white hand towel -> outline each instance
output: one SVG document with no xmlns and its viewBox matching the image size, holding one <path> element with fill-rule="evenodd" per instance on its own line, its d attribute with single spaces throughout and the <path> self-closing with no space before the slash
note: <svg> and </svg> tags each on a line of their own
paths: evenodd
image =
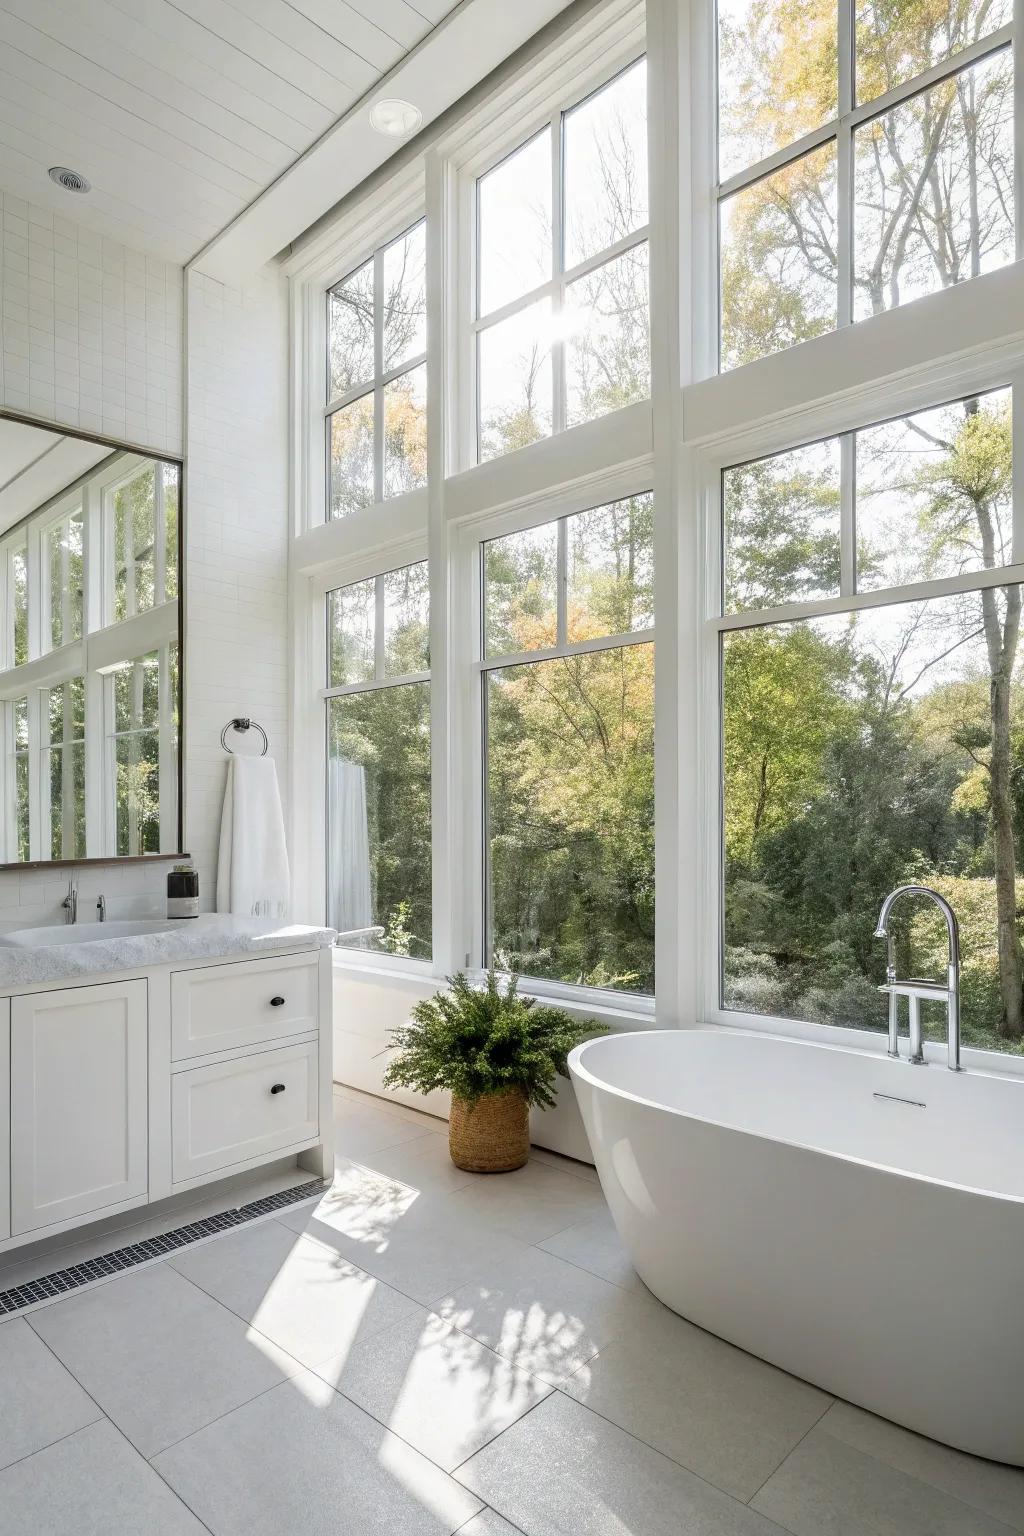
<svg viewBox="0 0 1024 1536">
<path fill-rule="evenodd" d="M 222 817 L 217 874 L 217 910 L 247 917 L 280 919 L 288 916 L 290 900 L 290 875 L 283 818 L 275 762 L 270 756 L 233 755 L 229 762 Z"/>
</svg>

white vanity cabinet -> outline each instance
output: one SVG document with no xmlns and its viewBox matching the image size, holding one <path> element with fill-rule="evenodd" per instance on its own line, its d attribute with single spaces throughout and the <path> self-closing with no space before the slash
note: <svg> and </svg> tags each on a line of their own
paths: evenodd
<svg viewBox="0 0 1024 1536">
<path fill-rule="evenodd" d="M 251 1170 L 289 1155 L 320 1177 L 332 1171 L 331 950 L 320 948 L 178 961 L 79 984 L 41 985 L 0 1001 L 0 1252 Z"/>
<path fill-rule="evenodd" d="M 147 1193 L 148 1158 L 147 1069 L 147 983 L 142 979 L 102 985 L 85 986 L 18 997 L 11 1000 L 10 1049 L 11 1161 L 11 1231 L 14 1237 L 121 1204 Z"/>
<path fill-rule="evenodd" d="M 4 997 L 0 1002 L 0 1244 L 10 1237 L 10 1137 L 2 1135 L 2 1106 L 10 1103 L 10 1002 Z"/>
</svg>

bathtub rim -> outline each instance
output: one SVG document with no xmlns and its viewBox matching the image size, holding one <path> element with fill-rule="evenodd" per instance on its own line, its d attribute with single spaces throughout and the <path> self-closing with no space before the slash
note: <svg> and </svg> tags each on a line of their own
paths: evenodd
<svg viewBox="0 0 1024 1536">
<path fill-rule="evenodd" d="M 592 1037 L 573 1048 L 567 1057 L 568 1072 L 575 1089 L 576 1079 L 586 1082 L 592 1090 L 609 1094 L 633 1104 L 687 1121 L 692 1121 L 752 1140 L 769 1142 L 835 1161 L 849 1163 L 898 1178 L 923 1183 L 990 1200 L 1024 1206 L 1024 1193 L 1015 1194 L 947 1179 L 864 1157 L 839 1152 L 812 1142 L 753 1130 L 747 1126 L 677 1108 L 629 1091 L 608 1081 L 582 1065 L 582 1058 L 588 1050 L 622 1037 L 634 1040 L 647 1037 L 676 1037 L 690 1034 L 725 1035 L 766 1040 L 779 1044 L 791 1044 L 816 1050 L 879 1060 L 878 1052 L 823 1041 L 769 1034 L 765 1031 L 713 1024 L 615 1032 Z M 963 1075 L 1024 1084 L 1015 1074 L 1001 1074 L 964 1068 Z"/>
</svg>

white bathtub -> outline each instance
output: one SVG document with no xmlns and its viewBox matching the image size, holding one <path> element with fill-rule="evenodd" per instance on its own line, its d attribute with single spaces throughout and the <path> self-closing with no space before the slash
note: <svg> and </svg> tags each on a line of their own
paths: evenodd
<svg viewBox="0 0 1024 1536">
<path fill-rule="evenodd" d="M 641 1278 L 658 1298 L 702 1327 L 830 1392 L 929 1436 L 981 1456 L 1024 1465 L 1024 1081 L 972 1072 L 952 1074 L 941 1064 L 916 1067 L 873 1054 L 734 1031 L 703 1029 L 610 1035 L 574 1049 L 568 1062 L 600 1177 L 617 1227 Z"/>
</svg>

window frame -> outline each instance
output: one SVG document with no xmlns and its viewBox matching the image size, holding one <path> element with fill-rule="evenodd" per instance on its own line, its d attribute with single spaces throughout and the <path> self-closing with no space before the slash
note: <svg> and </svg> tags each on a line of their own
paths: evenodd
<svg viewBox="0 0 1024 1536">
<path fill-rule="evenodd" d="M 575 642 L 566 638 L 567 522 L 571 517 L 641 495 L 654 495 L 651 485 L 633 477 L 631 488 L 618 495 L 582 496 L 585 504 L 577 505 L 581 492 L 568 501 L 556 501 L 559 510 L 550 516 L 540 516 L 542 502 L 518 510 L 513 516 L 483 520 L 466 533 L 468 549 L 476 567 L 476 598 L 473 608 L 477 639 L 473 668 L 479 724 L 478 748 L 475 758 L 479 787 L 480 858 L 473 863 L 479 879 L 478 966 L 486 970 L 492 965 L 490 843 L 487 785 L 488 779 L 487 689 L 489 673 L 551 660 L 657 643 L 655 627 Z M 485 546 L 494 539 L 554 524 L 557 528 L 556 603 L 558 640 L 554 646 L 528 651 L 487 655 L 485 625 Z M 531 975 L 522 979 L 530 989 L 553 999 L 572 999 L 606 1008 L 617 1005 L 634 1011 L 654 1013 L 655 994 L 571 984 L 554 978 Z"/>
<path fill-rule="evenodd" d="M 27 698 L 30 859 L 18 861 L 16 831 L 6 842 L 7 862 L 18 869 L 180 855 L 183 849 L 181 796 L 182 766 L 171 751 L 182 695 L 183 538 L 184 478 L 182 462 L 164 455 L 110 445 L 110 453 L 91 470 L 0 535 L 0 660 L 0 705 L 9 706 L 15 699 Z M 160 854 L 119 855 L 113 852 L 113 803 L 116 790 L 107 748 L 108 722 L 105 706 L 109 673 L 121 663 L 160 650 Z M 51 752 L 62 748 L 49 742 L 44 697 L 48 690 L 80 676 L 85 682 L 85 850 L 72 856 L 51 857 L 49 760 Z M 118 621 L 114 608 L 113 495 L 152 465 L 154 472 L 154 606 Z M 80 506 L 83 526 L 83 604 L 81 636 L 53 647 L 46 549 L 48 533 Z M 26 661 L 14 665 L 13 551 L 26 549 L 28 622 Z M 176 478 L 178 491 L 177 592 L 166 596 L 166 541 L 163 535 L 165 469 Z M 6 806 L 14 797 L 13 708 L 2 707 L 4 750 L 0 755 L 0 798 Z M 179 645 L 177 693 L 170 688 L 169 645 Z"/>
<path fill-rule="evenodd" d="M 649 52 L 643 11 L 629 1 L 604 7 L 604 26 L 581 32 L 575 50 L 555 48 L 543 70 L 533 70 L 530 85 L 489 115 L 471 114 L 444 147 L 445 175 L 451 212 L 448 231 L 450 258 L 446 280 L 451 315 L 452 375 L 449 403 L 451 426 L 446 447 L 445 476 L 505 464 L 569 434 L 619 419 L 633 409 L 650 410 L 650 398 L 591 421 L 564 428 L 564 367 L 556 363 L 556 354 L 564 358 L 564 342 L 555 329 L 552 350 L 552 432 L 530 447 L 482 461 L 479 455 L 478 406 L 478 334 L 548 295 L 564 294 L 566 284 L 601 267 L 621 253 L 653 239 L 652 215 L 642 229 L 571 269 L 562 269 L 561 208 L 562 123 L 564 116 L 604 88 Z M 478 233 L 477 182 L 548 127 L 552 133 L 552 273 L 544 283 L 486 315 L 477 316 L 477 241 Z M 651 165 L 650 90 L 648 104 L 648 161 Z"/>
<path fill-rule="evenodd" d="M 974 357 L 928 369 L 883 392 L 884 408 L 876 388 L 840 401 L 826 401 L 798 416 L 763 422 L 698 451 L 695 456 L 702 537 L 703 607 L 699 647 L 701 684 L 701 877 L 705 906 L 701 939 L 701 1017 L 708 1025 L 767 1034 L 884 1055 L 889 1041 L 885 1030 L 855 1029 L 723 1007 L 725 882 L 723 748 L 722 637 L 728 633 L 837 613 L 854 612 L 963 591 L 1024 583 L 1024 437 L 1024 349 L 1013 362 Z M 727 469 L 834 436 L 844 439 L 841 505 L 843 563 L 853 575 L 853 442 L 855 432 L 978 394 L 1012 388 L 1013 467 L 1013 564 L 956 576 L 858 592 L 849 587 L 836 597 L 731 613 L 724 613 L 724 535 L 723 476 Z M 1024 1077 L 1024 1056 L 964 1045 L 961 1054 L 964 1066 Z M 928 1040 L 923 1046 L 927 1061 L 945 1061 L 945 1044 Z"/>
<path fill-rule="evenodd" d="M 305 702 L 301 732 L 311 751 L 303 778 L 311 791 L 302 822 L 293 821 L 300 841 L 300 858 L 313 891 L 317 921 L 327 921 L 329 871 L 327 857 L 328 797 L 328 705 L 331 698 L 422 682 L 430 685 L 432 734 L 434 683 L 432 670 L 393 677 L 380 676 L 361 683 L 331 685 L 327 597 L 333 590 L 365 581 L 380 581 L 393 571 L 428 560 L 427 540 L 423 536 L 388 548 L 386 552 L 374 552 L 331 563 L 304 579 L 305 617 L 294 654 Z M 436 972 L 436 957 L 429 960 L 337 944 L 334 951 L 337 962 L 357 969 L 419 977 Z M 382 661 L 380 644 L 375 646 L 375 674 Z M 319 685 L 309 689 L 310 668 Z"/>
<path fill-rule="evenodd" d="M 385 496 L 384 411 L 384 395 L 388 385 L 427 363 L 428 348 L 404 360 L 398 367 L 384 369 L 384 257 L 390 248 L 422 225 L 426 244 L 426 211 L 406 227 L 375 246 L 370 254 L 359 261 L 325 289 L 325 335 L 329 337 L 329 311 L 332 293 L 371 261 L 373 285 L 373 376 L 361 381 L 339 395 L 331 397 L 329 344 L 326 350 L 325 387 L 326 402 L 323 408 L 323 437 L 325 457 L 325 486 L 324 499 L 325 521 L 338 521 L 400 498 Z M 330 503 L 331 463 L 331 425 L 334 415 L 371 395 L 373 399 L 373 491 L 370 503 L 336 519 L 332 518 Z"/>
<path fill-rule="evenodd" d="M 722 178 L 719 173 L 720 114 L 718 88 L 718 25 L 717 4 L 711 20 L 711 90 L 700 92 L 701 103 L 710 107 L 711 231 L 712 248 L 714 338 L 710 351 L 711 373 L 734 373 L 763 359 L 725 370 L 722 359 L 722 206 L 727 199 L 831 142 L 836 144 L 837 221 L 836 226 L 837 280 L 836 333 L 866 322 L 853 319 L 853 280 L 855 188 L 854 183 L 854 142 L 857 129 L 965 69 L 1003 51 L 1009 52 L 1014 72 L 1014 230 L 1016 260 L 1024 256 L 1024 214 L 1021 155 L 1024 150 L 1024 76 L 1021 69 L 1024 42 L 1020 0 L 1014 0 L 1013 20 L 953 55 L 877 97 L 859 104 L 856 99 L 855 68 L 856 0 L 837 0 L 837 115 L 824 124 L 739 171 Z M 765 356 L 779 356 L 808 345 L 804 341 Z"/>
<path fill-rule="evenodd" d="M 565 130 L 567 118 L 613 84 L 646 57 L 646 48 L 632 44 L 618 50 L 584 89 L 577 86 L 568 99 L 552 108 L 530 133 L 486 157 L 480 169 L 474 161 L 463 169 L 470 184 L 471 220 L 469 264 L 473 275 L 469 325 L 473 360 L 468 384 L 472 403 L 471 464 L 482 464 L 502 455 L 483 457 L 480 412 L 480 338 L 507 320 L 547 300 L 551 305 L 552 340 L 550 349 L 552 390 L 552 438 L 572 428 L 566 425 L 567 407 L 566 340 L 560 324 L 570 286 L 637 248 L 650 245 L 650 220 L 591 256 L 571 266 L 564 265 L 565 199 Z M 551 274 L 544 282 L 481 315 L 479 260 L 481 235 L 480 182 L 545 132 L 549 131 L 552 212 Z M 650 329 L 650 302 L 648 297 L 648 333 Z"/>
</svg>

